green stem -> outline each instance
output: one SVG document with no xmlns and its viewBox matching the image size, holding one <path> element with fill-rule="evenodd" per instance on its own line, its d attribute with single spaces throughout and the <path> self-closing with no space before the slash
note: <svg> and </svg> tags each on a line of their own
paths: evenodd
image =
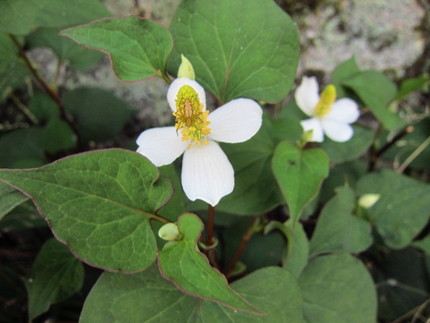
<svg viewBox="0 0 430 323">
<path fill-rule="evenodd" d="M 399 174 L 403 173 L 406 168 L 425 150 L 430 143 L 430 136 L 414 150 L 403 163 L 397 170 L 397 171 Z"/>
</svg>

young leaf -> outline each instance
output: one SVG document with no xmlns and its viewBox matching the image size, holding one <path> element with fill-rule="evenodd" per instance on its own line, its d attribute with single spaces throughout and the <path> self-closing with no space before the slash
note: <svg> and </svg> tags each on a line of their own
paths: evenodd
<svg viewBox="0 0 430 323">
<path fill-rule="evenodd" d="M 351 58 L 339 64 L 334 70 L 332 74 L 332 83 L 336 88 L 336 95 L 341 98 L 347 96 L 345 89 L 342 85 L 342 82 L 347 80 L 360 72 L 359 68 L 354 57 Z"/>
<path fill-rule="evenodd" d="M 24 170 L 0 170 L 0 179 L 13 185 L 30 196 L 48 222 L 57 239 L 67 244 L 74 253 L 85 262 L 91 265 L 115 271 L 135 272 L 145 269 L 155 260 L 157 248 L 154 235 L 148 222 L 153 219 L 163 220 L 153 213 L 163 206 L 172 195 L 172 187 L 168 180 L 160 177 L 157 168 L 145 158 L 136 153 L 124 150 L 112 149 L 85 153 L 68 157 L 40 168 Z"/>
<path fill-rule="evenodd" d="M 28 198 L 28 197 L 24 195 L 20 192 L 8 185 L 2 182 L 0 182 L 0 220 L 14 208 L 29 199 Z"/>
<path fill-rule="evenodd" d="M 115 274 L 106 272 L 101 276 L 86 299 L 80 319 L 80 323 L 101 323 L 114 321 L 131 323 L 150 322 L 215 322 L 260 323 L 283 322 L 287 317 L 289 322 L 302 322 L 303 318 L 301 293 L 297 282 L 289 272 L 280 268 L 272 267 L 261 269 L 232 284 L 234 288 L 261 309 L 266 315 L 255 315 L 246 312 L 233 310 L 228 307 L 210 301 L 206 301 L 183 293 L 167 281 L 161 278 L 156 267 L 152 266 L 144 272 L 132 275 Z"/>
<path fill-rule="evenodd" d="M 396 97 L 396 85 L 383 74 L 376 71 L 370 70 L 368 71 L 364 71 L 342 82 L 343 85 L 353 90 L 368 107 L 385 128 L 389 130 L 399 127 L 405 122 L 396 114 L 388 110 L 388 105 Z"/>
<path fill-rule="evenodd" d="M 288 205 L 291 217 L 296 221 L 299 217 L 303 209 L 317 193 L 324 178 L 328 176 L 329 168 L 329 161 L 327 156 L 323 150 L 319 149 L 313 149 L 301 150 L 293 144 L 288 141 L 283 141 L 277 146 L 273 157 L 272 164 L 273 172 L 277 180 L 286 201 Z"/>
<path fill-rule="evenodd" d="M 386 170 L 379 173 L 375 173 L 369 174 L 361 178 L 357 184 L 357 194 L 361 196 L 365 194 L 380 194 L 380 199 L 368 211 L 371 221 L 381 235 L 385 242 L 390 248 L 399 249 L 406 247 L 412 240 L 425 226 L 428 222 L 429 218 L 430 200 L 430 185 L 423 183 L 409 177 Z"/>
<path fill-rule="evenodd" d="M 357 253 L 367 249 L 372 244 L 372 237 L 369 223 L 363 219 L 351 214 L 355 206 L 355 195 L 351 188 L 346 186 L 337 188 L 337 195 L 328 202 L 322 211 L 310 243 L 310 255 L 314 255 L 319 253 L 340 251 Z"/>
<path fill-rule="evenodd" d="M 0 30 L 9 33 L 17 35 L 26 35 L 32 30 L 39 26 L 54 27 L 64 27 L 78 24 L 110 15 L 109 11 L 97 0 L 70 0 L 65 2 L 54 0 L 2 0 L 0 3 Z"/>
<path fill-rule="evenodd" d="M 304 305 L 304 314 L 306 322 L 331 323 L 353 323 L 376 322 L 376 314 L 377 306 L 376 291 L 372 279 L 367 270 L 360 261 L 347 254 L 334 255 L 322 256 L 312 259 L 299 278 L 299 284 L 303 293 Z"/>
<path fill-rule="evenodd" d="M 239 97 L 247 97 L 272 102 L 278 102 L 287 95 L 294 80 L 299 56 L 299 40 L 296 26 L 289 16 L 284 12 L 272 1 L 250 0 L 220 0 L 216 1 L 208 0 L 193 0 L 182 2 L 177 10 L 170 27 L 175 43 L 173 59 L 169 70 L 176 74 L 180 59 L 180 54 L 184 54 L 192 62 L 196 75 L 196 79 L 201 83 L 203 87 L 211 92 L 223 103 Z"/>
<path fill-rule="evenodd" d="M 133 81 L 142 80 L 151 77 L 159 71 L 165 75 L 166 62 L 173 45 L 171 36 L 168 30 L 154 22 L 137 17 L 126 17 L 124 18 L 117 18 L 100 20 L 84 25 L 64 30 L 61 34 L 69 37 L 80 44 L 109 54 L 112 61 L 113 68 L 118 77 L 126 81 Z"/>
<path fill-rule="evenodd" d="M 51 304 L 66 299 L 81 289 L 84 278 L 84 271 L 82 263 L 71 254 L 67 247 L 61 244 L 54 239 L 50 239 L 44 244 L 33 265 L 30 278 L 27 281 L 29 317 L 29 321 L 48 310 Z"/>
<path fill-rule="evenodd" d="M 208 261 L 203 254 L 200 253 L 197 246 L 197 242 L 203 229 L 203 224 L 197 216 L 192 214 L 184 214 L 179 217 L 178 224 L 179 230 L 182 235 L 182 240 L 169 242 L 164 247 L 159 253 L 159 260 L 160 270 L 163 276 L 172 281 L 175 285 L 186 293 L 208 300 L 220 303 L 231 307 L 236 310 L 258 313 L 260 312 L 229 287 L 227 280 L 222 274 L 210 266 Z"/>
</svg>

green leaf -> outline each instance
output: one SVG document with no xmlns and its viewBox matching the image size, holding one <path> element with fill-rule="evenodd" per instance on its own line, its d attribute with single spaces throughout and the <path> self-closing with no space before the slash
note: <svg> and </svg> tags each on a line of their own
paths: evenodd
<svg viewBox="0 0 430 323">
<path fill-rule="evenodd" d="M 323 209 L 318 219 L 317 226 L 312 237 L 310 244 L 310 254 L 313 255 L 326 252 L 333 252 L 340 251 L 353 253 L 357 253 L 366 250 L 372 243 L 370 224 L 362 218 L 351 215 L 356 204 L 354 191 L 350 188 L 346 186 L 337 188 L 337 195 L 328 202 Z"/>
<path fill-rule="evenodd" d="M 283 264 L 283 267 L 293 274 L 294 277 L 298 278 L 308 262 L 309 252 L 309 242 L 306 233 L 303 228 L 302 224 L 299 222 L 294 222 L 291 218 L 283 224 L 275 221 L 270 222 L 268 226 L 265 229 L 266 232 L 271 230 L 275 228 L 280 230 L 284 234 L 288 241 L 287 248 L 285 249 L 284 256 L 282 260 Z"/>
<path fill-rule="evenodd" d="M 62 301 L 66 299 L 80 290 L 83 284 L 84 276 L 84 269 L 82 263 L 71 254 L 67 247 L 61 244 L 54 239 L 50 239 L 44 244 L 33 265 L 30 277 L 26 283 L 29 301 L 28 304 L 29 320 L 31 320 L 48 310 L 51 304 Z"/>
<path fill-rule="evenodd" d="M 8 133 L 0 134 L 0 167 L 16 168 L 31 167 L 37 167 L 42 165 L 46 162 L 46 158 L 44 154 L 43 134 L 43 130 L 39 128 L 33 127 L 32 128 L 18 129 Z"/>
<path fill-rule="evenodd" d="M 354 57 L 351 58 L 343 62 L 337 66 L 334 70 L 332 74 L 332 83 L 336 88 L 336 92 L 337 96 L 341 98 L 347 96 L 345 89 L 342 85 L 342 82 L 346 81 L 354 76 L 360 72 L 359 68 Z"/>
<path fill-rule="evenodd" d="M 154 219 L 163 222 L 154 212 L 162 207 L 172 195 L 172 188 L 169 180 L 159 177 L 158 169 L 144 157 L 136 153 L 124 150 L 112 149 L 85 153 L 68 157 L 38 169 L 22 170 L 0 170 L 0 178 L 30 195 L 39 210 L 49 223 L 57 239 L 67 244 L 74 253 L 85 262 L 91 265 L 115 271 L 135 272 L 145 269 L 155 260 L 157 248 L 149 220 Z"/>
<path fill-rule="evenodd" d="M 320 144 L 320 148 L 322 148 L 328 155 L 331 161 L 335 163 L 343 163 L 343 162 L 355 160 L 364 154 L 368 149 L 372 143 L 374 135 L 372 131 L 359 126 L 353 126 L 354 130 L 354 134 L 351 140 L 342 143 L 333 141 L 328 138 L 325 138 L 324 142 Z"/>
<path fill-rule="evenodd" d="M 402 81 L 400 88 L 396 96 L 397 100 L 401 99 L 413 92 L 418 91 L 424 88 L 424 86 L 430 82 L 430 78 L 428 77 L 420 77 L 416 78 L 412 78 Z"/>
<path fill-rule="evenodd" d="M 75 42 L 67 38 L 59 36 L 60 28 L 38 28 L 35 32 L 31 33 L 26 39 L 27 43 L 30 48 L 46 47 L 52 49 L 61 61 L 67 60 L 77 69 L 85 71 L 94 66 L 103 57 L 102 53 L 88 49 L 75 43 Z"/>
<path fill-rule="evenodd" d="M 304 314 L 306 322 L 331 323 L 351 323 L 376 322 L 376 316 L 377 304 L 376 293 L 372 279 L 367 270 L 361 262 L 348 254 L 322 256 L 312 259 L 301 275 L 299 281 L 302 290 L 304 302 Z"/>
<path fill-rule="evenodd" d="M 25 64 L 22 60 L 18 55 L 18 49 L 11 39 L 8 34 L 0 32 L 0 103 L 9 95 L 9 91 L 19 86 L 24 82 L 25 78 L 30 75 L 29 71 Z"/>
<path fill-rule="evenodd" d="M 71 0 L 63 2 L 55 0 L 2 0 L 0 3 L 0 30 L 5 32 L 17 35 L 26 35 L 32 30 L 39 26 L 54 27 L 62 27 L 74 25 L 110 15 L 104 6 L 97 0 Z"/>
<path fill-rule="evenodd" d="M 67 123 L 58 118 L 52 118 L 46 125 L 43 130 L 43 139 L 45 150 L 49 153 L 56 153 L 60 151 L 70 149 L 76 146 L 77 138 L 73 131 Z"/>
<path fill-rule="evenodd" d="M 284 322 L 286 317 L 291 322 L 298 323 L 303 321 L 301 294 L 297 282 L 285 269 L 271 267 L 259 270 L 232 284 L 234 288 L 264 311 L 266 315 L 256 315 L 239 311 L 235 311 L 228 307 L 212 302 L 203 300 L 184 294 L 167 281 L 161 278 L 155 266 L 153 266 L 144 272 L 133 275 L 116 274 L 105 272 L 96 283 L 86 300 L 80 319 L 81 323 L 125 322 L 129 323 L 154 322 L 226 322 L 248 323 L 259 322 Z"/>
<path fill-rule="evenodd" d="M 430 200 L 426 197 L 430 196 L 430 185 L 420 182 L 409 177 L 386 170 L 379 173 L 373 173 L 361 178 L 357 185 L 357 194 L 361 196 L 365 194 L 381 194 L 380 199 L 368 211 L 371 221 L 375 226 L 389 248 L 398 249 L 406 247 L 412 240 L 425 226 L 428 222 L 429 218 Z"/>
<path fill-rule="evenodd" d="M 28 197 L 24 195 L 20 192 L 8 185 L 2 182 L 0 182 L 0 220 L 13 209 L 27 200 L 28 200 Z"/>
<path fill-rule="evenodd" d="M 335 191 L 337 187 L 347 185 L 354 188 L 356 183 L 360 178 L 366 174 L 367 170 L 367 165 L 364 161 L 360 160 L 353 161 L 335 165 L 330 171 L 329 177 L 325 180 L 323 184 L 320 192 L 319 199 L 322 202 L 326 202 L 336 195 Z"/>
<path fill-rule="evenodd" d="M 132 114 L 132 110 L 127 103 L 117 98 L 110 92 L 104 90 L 93 88 L 80 88 L 67 92 L 63 97 L 63 102 L 66 108 L 73 116 L 77 122 L 82 141 L 86 143 L 93 141 L 97 142 L 111 139 L 118 135 L 122 130 Z"/>
<path fill-rule="evenodd" d="M 405 162 L 418 149 L 424 148 L 413 160 L 408 167 L 412 168 L 425 169 L 429 167 L 430 163 L 430 150 L 426 144 L 427 139 L 427 144 L 430 136 L 430 116 L 413 125 L 413 131 L 405 136 L 400 140 L 399 140 L 384 153 L 383 157 L 401 164 Z"/>
<path fill-rule="evenodd" d="M 206 257 L 200 253 L 197 246 L 197 242 L 203 229 L 203 223 L 195 214 L 184 214 L 179 217 L 178 224 L 179 231 L 182 235 L 182 240 L 168 242 L 159 253 L 159 260 L 160 270 L 163 276 L 172 281 L 175 285 L 186 293 L 208 300 L 214 301 L 231 307 L 236 310 L 258 313 L 256 309 L 229 287 L 227 280 L 222 274 L 210 266 Z"/>
<path fill-rule="evenodd" d="M 299 217 L 303 209 L 317 193 L 324 178 L 328 176 L 329 168 L 329 161 L 327 156 L 323 150 L 319 149 L 313 149 L 301 150 L 293 144 L 288 141 L 283 141 L 277 146 L 273 157 L 272 164 L 273 172 L 277 180 L 286 201 L 288 205 L 291 217 L 296 221 Z"/>
<path fill-rule="evenodd" d="M 429 256 L 430 254 L 430 234 L 424 238 L 420 240 L 416 241 L 415 240 L 412 244 L 413 246 L 422 250 L 428 254 Z"/>
<path fill-rule="evenodd" d="M 367 71 L 364 71 L 342 82 L 342 85 L 346 86 L 355 92 L 359 97 L 368 107 L 375 116 L 382 124 L 387 129 L 391 130 L 399 127 L 404 124 L 403 120 L 396 114 L 390 111 L 388 108 L 389 103 L 394 100 L 397 92 L 395 84 L 383 74 L 376 71 L 371 70 Z"/>
<path fill-rule="evenodd" d="M 418 313 L 417 308 L 429 300 L 429 278 L 426 266 L 426 259 L 421 252 L 413 248 L 409 247 L 404 249 L 395 251 L 385 248 L 380 253 L 371 255 L 371 257 L 376 260 L 372 264 L 375 283 L 378 287 L 378 314 L 381 319 L 388 322 L 392 322 L 404 315 L 406 315 L 404 322 L 412 322 L 409 318 Z M 409 315 L 405 314 L 412 313 Z"/>
<path fill-rule="evenodd" d="M 51 97 L 44 93 L 36 91 L 33 95 L 29 102 L 28 109 L 30 110 L 40 123 L 46 123 L 52 118 L 60 117 L 60 112 L 58 108 L 55 104 Z"/>
<path fill-rule="evenodd" d="M 256 214 L 265 212 L 280 204 L 282 200 L 271 169 L 271 161 L 275 145 L 273 138 L 270 120 L 264 116 L 262 126 L 257 134 L 249 140 L 243 143 L 235 144 L 222 144 L 222 148 L 227 155 L 234 168 L 235 174 L 235 186 L 233 192 L 222 199 L 217 206 L 217 210 L 232 214 L 245 215 Z"/>
<path fill-rule="evenodd" d="M 135 81 L 148 78 L 160 71 L 165 75 L 166 62 L 173 45 L 171 36 L 168 30 L 154 22 L 133 16 L 133 17 L 106 19 L 94 22 L 62 31 L 61 35 L 67 36 L 80 44 L 109 54 L 112 61 L 113 68 L 118 77 L 126 81 Z"/>
<path fill-rule="evenodd" d="M 173 57 L 169 69 L 174 75 L 178 68 L 180 60 L 180 54 L 184 54 L 192 63 L 196 74 L 196 79 L 206 89 L 213 93 L 220 102 L 226 102 L 239 97 L 247 97 L 272 102 L 278 102 L 288 94 L 294 80 L 299 56 L 299 40 L 296 26 L 289 16 L 272 1 L 250 0 L 219 0 L 215 2 L 211 0 L 188 0 L 181 3 L 177 10 L 170 27 L 175 43 Z"/>
</svg>

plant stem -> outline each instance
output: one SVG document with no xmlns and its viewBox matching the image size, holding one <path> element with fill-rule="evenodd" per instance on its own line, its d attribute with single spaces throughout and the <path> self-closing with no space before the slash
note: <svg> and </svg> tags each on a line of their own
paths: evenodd
<svg viewBox="0 0 430 323">
<path fill-rule="evenodd" d="M 397 170 L 397 173 L 401 174 L 409 165 L 409 164 L 413 162 L 413 160 L 419 156 L 426 148 L 430 143 L 430 136 L 414 150 L 403 163 Z"/>
<path fill-rule="evenodd" d="M 256 231 L 256 229 L 259 223 L 259 219 L 260 218 L 256 217 L 255 218 L 250 226 L 244 235 L 243 234 L 242 240 L 236 252 L 230 261 L 230 262 L 225 272 L 225 276 L 228 278 L 234 269 L 237 263 L 240 259 L 249 241 L 252 236 Z"/>
<path fill-rule="evenodd" d="M 11 90 L 9 93 L 10 98 L 18 109 L 23 113 L 30 123 L 32 125 L 36 125 L 38 124 L 38 120 L 37 119 L 34 115 L 19 99 Z"/>
<path fill-rule="evenodd" d="M 206 237 L 205 244 L 207 248 L 206 249 L 206 254 L 209 260 L 209 261 L 213 266 L 218 267 L 218 261 L 214 244 L 215 244 L 214 225 L 214 219 L 215 207 L 214 207 L 209 204 L 208 205 L 208 217 L 206 225 Z"/>
<path fill-rule="evenodd" d="M 396 143 L 405 136 L 412 132 L 413 132 L 414 128 L 411 126 L 407 126 L 401 131 L 397 134 L 388 142 L 379 149 L 377 150 L 374 144 L 372 147 L 370 153 L 370 160 L 368 170 L 370 172 L 374 170 L 377 162 L 382 155 Z M 379 128 L 376 135 L 379 136 L 380 130 Z"/>
<path fill-rule="evenodd" d="M 44 89 L 54 102 L 59 110 L 61 118 L 69 125 L 74 132 L 78 139 L 78 143 L 80 143 L 80 137 L 79 132 L 76 126 L 67 113 L 63 104 L 57 92 L 50 87 L 47 83 L 40 75 L 36 69 L 33 66 L 26 54 L 22 46 L 18 40 L 14 35 L 9 35 L 12 40 L 18 48 L 20 55 L 23 59 L 28 68 L 42 88 Z"/>
</svg>

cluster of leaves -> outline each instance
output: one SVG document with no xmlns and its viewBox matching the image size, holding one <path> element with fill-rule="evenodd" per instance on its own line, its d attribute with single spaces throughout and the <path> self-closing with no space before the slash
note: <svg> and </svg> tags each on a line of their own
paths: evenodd
<svg viewBox="0 0 430 323">
<path fill-rule="evenodd" d="M 292 99 L 281 105 L 293 85 L 299 58 L 299 39 L 296 27 L 290 17 L 269 0 L 184 0 L 178 8 L 169 30 L 151 21 L 136 17 L 96 19 L 110 15 L 98 1 L 73 0 L 61 4 L 57 1 L 4 0 L 0 5 L 0 102 L 18 107 L 20 113 L 2 112 L 8 119 L 0 136 L 0 165 L 9 169 L 0 169 L 0 230 L 10 233 L 31 226 L 45 225 L 33 219 L 30 205 L 34 204 L 55 237 L 43 245 L 27 277 L 28 315 L 31 320 L 46 312 L 52 304 L 66 299 L 82 289 L 85 277 L 83 264 L 102 269 L 102 273 L 86 298 L 80 317 L 80 322 L 111 322 L 179 321 L 290 322 L 360 322 L 387 321 L 403 316 L 424 315 L 430 289 L 430 237 L 428 230 L 430 186 L 422 180 L 423 168 L 429 163 L 430 153 L 424 149 L 428 142 L 429 118 L 421 111 L 421 119 L 411 119 L 398 105 L 405 96 L 428 83 L 428 78 L 406 80 L 399 88 L 379 71 L 360 69 L 353 58 L 338 66 L 330 77 L 340 97 L 353 97 L 366 111 L 363 124 L 354 126 L 354 138 L 344 144 L 327 140 L 319 145 L 299 145 L 302 132 L 299 121 L 305 117 Z M 83 88 L 61 93 L 42 79 L 28 58 L 27 50 L 38 47 L 50 47 L 59 60 L 79 69 L 87 69 L 100 59 L 100 53 L 78 45 L 75 42 L 108 54 L 117 77 L 127 81 L 138 81 L 155 75 L 167 80 L 177 72 L 181 53 L 192 62 L 197 80 L 221 103 L 240 97 L 248 97 L 265 103 L 277 103 L 273 114 L 265 113 L 262 128 L 252 139 L 244 143 L 222 146 L 235 170 L 235 190 L 217 205 L 215 221 L 219 243 L 217 250 L 219 271 L 213 268 L 198 247 L 205 217 L 204 205 L 185 200 L 175 165 L 157 168 L 141 155 L 122 149 L 110 149 L 71 154 L 87 150 L 92 144 L 114 139 L 122 130 L 132 114 L 126 103 L 99 89 Z M 177 222 L 182 237 L 166 244 L 155 235 L 159 226 L 170 221 Z M 34 77 L 46 92 L 24 93 L 23 85 L 29 77 Z M 356 202 L 365 194 L 376 194 L 380 197 L 374 206 L 365 209 Z M 2 277 L 13 277 L 13 268 L 1 267 Z M 40 166 L 65 155 L 71 155 L 40 168 L 22 169 Z M 28 95 L 28 105 L 20 102 Z M 0 297 L 10 297 L 6 291 Z"/>
</svg>

